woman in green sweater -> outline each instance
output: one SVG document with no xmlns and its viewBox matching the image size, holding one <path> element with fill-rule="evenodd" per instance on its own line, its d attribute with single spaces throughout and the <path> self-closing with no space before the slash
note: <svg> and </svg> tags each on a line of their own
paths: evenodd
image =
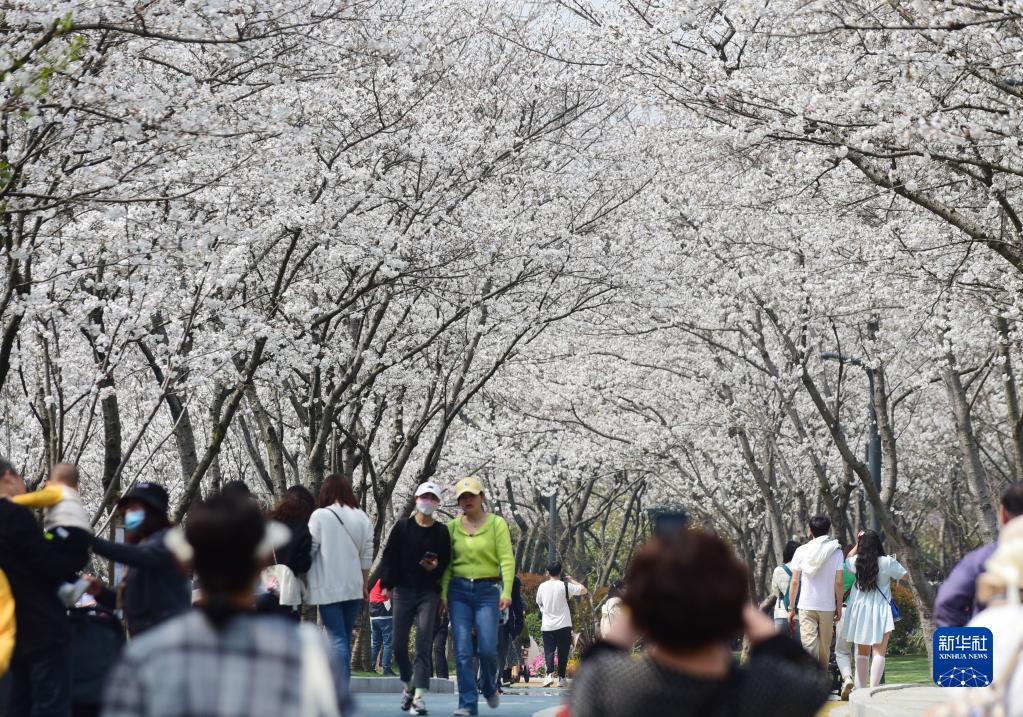
<svg viewBox="0 0 1023 717">
<path fill-rule="evenodd" d="M 463 513 L 448 524 L 452 547 L 451 560 L 442 580 L 442 600 L 449 612 L 454 641 L 459 692 L 459 706 L 454 715 L 476 715 L 478 711 L 478 694 L 474 667 L 473 632 L 475 628 L 480 666 L 480 687 L 491 709 L 499 705 L 499 696 L 496 683 L 498 625 L 501 611 L 510 606 L 515 567 L 509 529 L 503 518 L 485 512 L 483 488 L 478 480 L 470 477 L 460 480 L 455 487 L 457 502 Z"/>
</svg>

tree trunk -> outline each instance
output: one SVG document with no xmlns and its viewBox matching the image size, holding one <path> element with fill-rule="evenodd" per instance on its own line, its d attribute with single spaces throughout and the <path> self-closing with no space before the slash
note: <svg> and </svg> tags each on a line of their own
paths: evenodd
<svg viewBox="0 0 1023 717">
<path fill-rule="evenodd" d="M 746 433 L 743 429 L 737 428 L 732 431 L 738 439 L 744 459 L 763 498 L 776 562 L 778 565 L 782 562 L 784 546 L 786 542 L 784 525 L 782 520 L 781 511 L 776 499 L 773 488 L 758 463 L 754 454 Z"/>
<path fill-rule="evenodd" d="M 981 458 L 979 445 L 975 436 L 969 400 L 957 370 L 953 354 L 949 350 L 945 356 L 946 361 L 941 370 L 943 381 L 952 406 L 960 452 L 963 459 L 963 469 L 967 484 L 975 500 L 977 521 L 981 532 L 987 542 L 995 541 L 997 534 L 997 520 L 988 485 L 986 471 Z"/>
<path fill-rule="evenodd" d="M 995 321 L 998 337 L 998 352 L 1002 362 L 1001 368 L 1006 405 L 1008 427 L 1012 437 L 1014 480 L 1018 481 L 1023 480 L 1023 419 L 1021 415 L 1018 394 L 1011 357 L 1011 349 L 1008 323 L 1003 317 L 998 316 Z"/>
</svg>

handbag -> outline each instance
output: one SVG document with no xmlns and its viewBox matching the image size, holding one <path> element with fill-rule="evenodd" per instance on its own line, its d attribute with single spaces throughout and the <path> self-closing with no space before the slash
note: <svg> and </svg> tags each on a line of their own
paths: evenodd
<svg viewBox="0 0 1023 717">
<path fill-rule="evenodd" d="M 297 577 L 287 565 L 277 562 L 275 550 L 273 556 L 274 563 L 263 570 L 261 574 L 261 580 L 263 588 L 266 592 L 276 597 L 280 605 L 294 607 L 301 605 L 308 589 L 301 577 Z"/>
<path fill-rule="evenodd" d="M 277 561 L 275 550 L 272 550 L 274 564 L 264 568 L 261 574 L 261 579 L 264 590 L 268 593 L 278 597 L 280 596 L 280 576 L 277 568 L 281 567 Z"/>
<path fill-rule="evenodd" d="M 892 614 L 894 623 L 900 621 L 902 618 L 901 612 L 896 603 L 893 596 L 887 596 L 878 587 L 878 591 L 888 600 Z"/>
</svg>

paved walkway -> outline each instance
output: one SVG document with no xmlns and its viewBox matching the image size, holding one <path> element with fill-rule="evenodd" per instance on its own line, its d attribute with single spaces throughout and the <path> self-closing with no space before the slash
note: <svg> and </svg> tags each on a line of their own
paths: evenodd
<svg viewBox="0 0 1023 717">
<path fill-rule="evenodd" d="M 922 717 L 932 708 L 947 701 L 955 699 L 959 690 L 955 688 L 942 688 L 926 685 L 888 685 L 873 689 L 854 692 L 849 702 L 833 701 L 826 704 L 817 717 Z"/>
<path fill-rule="evenodd" d="M 481 698 L 479 707 L 481 717 L 491 714 L 495 717 L 531 717 L 538 712 L 558 707 L 567 696 L 567 690 L 545 690 L 539 689 L 515 690 L 508 688 L 502 697 L 499 709 L 493 712 L 488 708 L 485 701 Z M 399 708 L 400 696 L 391 694 L 355 694 L 356 705 L 360 714 L 372 717 L 388 715 L 395 717 L 407 717 L 408 713 L 401 712 Z M 457 706 L 457 695 L 429 695 L 425 698 L 431 716 L 443 717 L 451 714 Z"/>
</svg>

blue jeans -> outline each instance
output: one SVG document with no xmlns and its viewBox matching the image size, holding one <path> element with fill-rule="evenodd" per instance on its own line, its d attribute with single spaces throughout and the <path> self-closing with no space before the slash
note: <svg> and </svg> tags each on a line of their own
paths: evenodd
<svg viewBox="0 0 1023 717">
<path fill-rule="evenodd" d="M 382 668 L 385 673 L 391 671 L 392 653 L 392 633 L 393 621 L 392 617 L 380 617 L 378 618 L 370 618 L 371 630 L 371 662 L 372 670 L 376 667 L 378 656 L 380 656 Z"/>
<path fill-rule="evenodd" d="M 480 690 L 487 698 L 496 691 L 497 655 L 499 608 L 502 585 L 496 582 L 475 582 L 467 579 L 454 577 L 450 582 L 448 593 L 448 604 L 456 656 L 456 669 L 459 693 L 459 707 L 467 709 L 475 714 L 478 709 L 478 695 L 474 665 L 473 642 L 473 627 L 476 631 L 479 662 Z"/>
<path fill-rule="evenodd" d="M 346 692 L 350 682 L 351 670 L 352 637 L 359 615 L 363 600 L 358 599 L 320 605 L 319 609 L 322 621 L 333 643 L 341 673 L 338 677 Z"/>
</svg>

